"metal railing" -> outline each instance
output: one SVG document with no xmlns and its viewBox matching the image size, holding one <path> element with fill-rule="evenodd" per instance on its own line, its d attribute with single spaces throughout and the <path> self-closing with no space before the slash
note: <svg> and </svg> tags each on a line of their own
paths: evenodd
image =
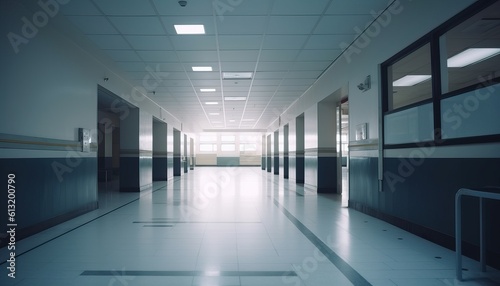
<svg viewBox="0 0 500 286">
<path fill-rule="evenodd" d="M 456 250 L 456 275 L 458 280 L 462 280 L 462 245 L 461 232 L 462 234 L 461 217 L 462 213 L 461 208 L 461 200 L 462 196 L 470 196 L 479 198 L 479 208 L 480 216 L 479 214 L 480 226 L 480 259 L 481 271 L 484 272 L 486 271 L 486 259 L 485 236 L 485 229 L 483 223 L 483 199 L 489 199 L 500 200 L 500 193 L 498 193 L 483 191 L 462 188 L 457 191 L 455 198 L 455 228 Z M 500 190 L 499 188 L 487 188 L 493 190 Z"/>
</svg>

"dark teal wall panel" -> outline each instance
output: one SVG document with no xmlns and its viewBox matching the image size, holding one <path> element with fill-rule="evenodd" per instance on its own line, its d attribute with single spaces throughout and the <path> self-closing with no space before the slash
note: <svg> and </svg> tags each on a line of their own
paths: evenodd
<svg viewBox="0 0 500 286">
<path fill-rule="evenodd" d="M 239 166 L 240 164 L 240 162 L 239 157 L 217 157 L 217 166 Z"/>
<path fill-rule="evenodd" d="M 285 179 L 289 178 L 289 157 L 287 154 L 283 159 L 283 176 Z"/>
<path fill-rule="evenodd" d="M 0 159 L 0 173 L 7 184 L 7 177 L 9 173 L 15 174 L 16 204 L 16 221 L 18 225 L 17 238 L 19 239 L 35 233 L 81 214 L 97 208 L 98 197 L 97 192 L 97 158 L 88 158 L 78 157 L 69 161 L 65 158 L 33 158 L 11 159 Z M 7 206 L 7 196 L 0 196 L 0 205 Z M 7 223 L 7 211 L 0 213 L 0 220 Z M 1 234 L 6 232 L 6 223 L 0 226 Z"/>
<path fill-rule="evenodd" d="M 120 191 L 127 192 L 140 192 L 139 173 L 139 157 L 133 157 L 122 156 L 120 159 Z"/>
<path fill-rule="evenodd" d="M 337 180 L 337 157 L 318 157 L 318 180 L 317 189 L 318 193 L 338 193 Z"/>
<path fill-rule="evenodd" d="M 380 218 L 449 248 L 454 248 L 454 201 L 455 195 L 459 188 L 480 188 L 486 186 L 500 186 L 500 159 L 479 158 L 427 158 L 417 164 L 412 164 L 410 159 L 402 158 L 384 158 L 384 175 L 383 192 L 378 192 L 378 158 L 370 158 L 350 157 L 350 192 L 349 205 L 359 210 Z M 463 198 L 463 239 L 468 247 L 464 247 L 464 253 L 473 256 L 478 253 L 475 248 L 478 244 L 479 231 L 478 226 L 479 215 L 478 200 L 473 198 Z M 497 218 L 500 217 L 500 201 L 487 201 L 485 217 L 487 233 L 488 260 L 490 265 L 500 266 L 500 245 L 496 242 L 500 241 L 500 231 Z"/>
<path fill-rule="evenodd" d="M 166 181 L 167 179 L 167 175 L 168 159 L 165 157 L 154 157 L 153 160 L 153 180 L 156 181 Z"/>
</svg>

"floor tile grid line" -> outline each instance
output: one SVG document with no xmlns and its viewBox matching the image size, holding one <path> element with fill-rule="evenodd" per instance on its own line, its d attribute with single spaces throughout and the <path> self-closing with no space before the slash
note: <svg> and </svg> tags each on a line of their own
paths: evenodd
<svg viewBox="0 0 500 286">
<path fill-rule="evenodd" d="M 36 249 L 57 239 L 76 230 L 97 220 L 101 218 L 126 206 L 138 201 L 142 196 L 151 194 L 160 190 L 167 187 L 168 185 L 166 186 L 162 186 L 155 189 L 150 193 L 141 195 L 137 198 L 133 200 L 115 208 L 86 222 L 81 224 L 62 233 L 39 244 L 24 251 L 20 253 L 16 253 L 16 258 L 17 258 Z M 0 263 L 0 266 L 7 263 L 6 259 Z M 171 183 L 175 182 L 176 180 L 175 178 Z"/>
<path fill-rule="evenodd" d="M 293 193 L 296 195 L 300 197 L 304 197 L 306 193 L 314 194 L 315 192 L 316 191 L 312 188 L 306 185 L 307 184 L 296 183 L 296 185 L 302 187 L 304 193 L 300 193 L 297 189 L 295 190 L 288 190 L 288 192 Z M 280 186 L 280 181 L 278 180 L 273 180 L 272 178 L 268 178 L 268 181 L 270 181 L 275 185 Z"/>
<path fill-rule="evenodd" d="M 371 286 L 371 284 L 353 268 L 330 248 L 319 238 L 310 230 L 295 217 L 283 206 L 275 199 L 274 203 L 283 213 L 309 240 L 312 243 L 320 250 L 322 254 L 326 256 L 333 265 L 338 268 L 341 273 L 354 285 L 359 286 Z"/>
<path fill-rule="evenodd" d="M 284 274 L 282 271 L 158 271 L 136 270 L 127 270 L 119 272 L 115 271 L 107 270 L 85 270 L 79 276 L 178 276 L 176 277 L 183 276 L 208 277 L 240 277 L 245 276 L 249 277 L 253 276 L 266 277 L 280 277 L 284 275 L 290 277 L 294 277 L 298 276 L 296 272 L 290 271 Z"/>
</svg>

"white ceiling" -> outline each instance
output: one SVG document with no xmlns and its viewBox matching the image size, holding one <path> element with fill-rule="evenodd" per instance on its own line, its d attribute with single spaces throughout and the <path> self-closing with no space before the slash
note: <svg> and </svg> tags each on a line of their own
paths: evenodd
<svg viewBox="0 0 500 286">
<path fill-rule="evenodd" d="M 388 6 L 389 0 L 214 0 L 188 0 L 187 7 L 180 7 L 177 0 L 77 0 L 61 7 L 63 14 L 123 70 L 132 84 L 142 86 L 149 90 L 148 96 L 187 125 L 200 129 L 242 128 L 264 129 L 305 92 L 341 53 L 340 44 L 353 42 L 356 35 L 355 27 L 362 28 L 375 19 L 372 14 L 383 10 Z M 204 24 L 206 35 L 176 35 L 173 24 Z M 159 86 L 152 90 L 142 82 L 148 73 L 147 69 L 161 71 L 163 77 Z M 254 73 L 253 80 L 221 80 L 221 74 L 228 71 L 239 72 L 249 71 Z M 212 66 L 213 72 L 192 72 L 192 66 Z M 223 101 L 224 96 L 243 96 L 248 98 L 244 101 Z M 216 88 L 216 93 L 201 93 L 199 88 Z M 219 105 L 206 105 L 205 101 L 217 101 Z"/>
</svg>

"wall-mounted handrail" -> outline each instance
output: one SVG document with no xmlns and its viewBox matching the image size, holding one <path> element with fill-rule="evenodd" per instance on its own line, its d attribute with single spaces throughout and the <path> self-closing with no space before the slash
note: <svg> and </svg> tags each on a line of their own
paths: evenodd
<svg viewBox="0 0 500 286">
<path fill-rule="evenodd" d="M 486 271 L 486 257 L 485 238 L 485 234 L 483 222 L 483 199 L 489 199 L 500 200 L 500 193 L 498 193 L 483 191 L 462 188 L 457 191 L 455 198 L 455 229 L 456 251 L 456 275 L 458 280 L 462 280 L 462 243 L 461 234 L 462 230 L 461 225 L 461 200 L 462 196 L 470 196 L 479 198 L 480 226 L 480 257 L 481 271 Z M 496 188 L 492 188 L 490 189 L 500 190 L 500 189 Z"/>
</svg>

